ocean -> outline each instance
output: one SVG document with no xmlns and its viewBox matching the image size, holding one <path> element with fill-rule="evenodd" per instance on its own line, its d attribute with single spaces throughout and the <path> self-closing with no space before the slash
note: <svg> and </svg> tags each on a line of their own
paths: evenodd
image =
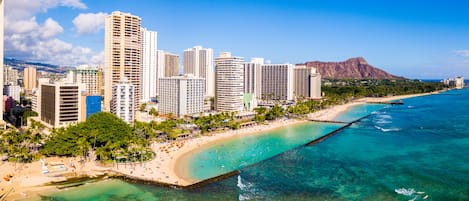
<svg viewBox="0 0 469 201">
<path fill-rule="evenodd" d="M 240 169 L 239 175 L 193 189 L 176 189 L 115 179 L 110 179 L 64 190 L 42 198 L 42 200 L 469 200 L 469 89 L 455 90 L 441 94 L 405 99 L 405 105 L 364 105 L 356 107 L 338 117 L 339 121 L 349 121 L 372 114 L 324 141 L 312 146 L 301 146 L 307 141 L 315 138 L 338 126 L 329 124 L 319 125 L 315 124 L 299 125 L 270 133 L 247 140 L 239 139 L 210 147 L 206 151 L 195 154 L 189 163 L 192 176 L 202 179 L 233 169 Z M 308 133 L 318 133 L 313 136 L 305 135 Z"/>
</svg>

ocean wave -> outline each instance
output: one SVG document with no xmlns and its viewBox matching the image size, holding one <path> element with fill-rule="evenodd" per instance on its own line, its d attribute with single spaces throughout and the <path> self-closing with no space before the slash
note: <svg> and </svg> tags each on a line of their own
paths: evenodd
<svg viewBox="0 0 469 201">
<path fill-rule="evenodd" d="M 430 196 L 424 192 L 420 191 L 417 192 L 415 189 L 411 188 L 400 188 L 393 190 L 398 194 L 407 196 L 411 196 L 414 198 L 408 200 L 410 201 L 414 201 L 418 199 L 425 200 Z"/>
<path fill-rule="evenodd" d="M 409 196 L 414 194 L 415 193 L 416 193 L 415 189 L 411 188 L 405 189 L 407 188 L 401 188 L 393 190 L 398 194 Z"/>
<path fill-rule="evenodd" d="M 248 182 L 243 182 L 241 177 L 242 176 L 238 175 L 237 180 L 237 186 L 240 190 L 238 198 L 239 201 L 250 200 L 252 199 L 251 194 L 255 194 L 254 193 L 253 185 Z"/>
<path fill-rule="evenodd" d="M 377 129 L 382 131 L 383 132 L 393 132 L 403 130 L 400 128 L 383 128 L 379 126 L 375 126 L 377 125 L 373 126 Z"/>
<path fill-rule="evenodd" d="M 378 124 L 388 124 L 392 123 L 392 121 L 388 121 L 383 119 L 380 119 L 375 122 Z"/>
<path fill-rule="evenodd" d="M 379 116 L 378 114 L 376 118 L 381 119 L 392 119 L 392 116 L 385 114 L 379 114 Z"/>
</svg>

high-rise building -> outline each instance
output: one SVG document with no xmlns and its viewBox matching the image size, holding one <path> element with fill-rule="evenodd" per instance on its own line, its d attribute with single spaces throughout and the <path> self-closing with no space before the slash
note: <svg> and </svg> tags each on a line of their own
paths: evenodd
<svg viewBox="0 0 469 201">
<path fill-rule="evenodd" d="M 21 87 L 17 85 L 5 85 L 4 88 L 3 94 L 9 96 L 11 96 L 14 100 L 19 102 L 20 100 L 20 95 Z"/>
<path fill-rule="evenodd" d="M 113 89 L 112 94 L 113 96 L 111 102 L 111 113 L 116 115 L 123 120 L 128 123 L 133 123 L 135 116 L 135 106 L 136 102 L 135 97 L 135 90 L 136 92 L 135 86 L 124 77 L 120 82 L 113 85 Z"/>
<path fill-rule="evenodd" d="M 67 79 L 69 82 L 83 84 L 85 85 L 85 89 L 84 93 L 88 94 L 89 95 L 100 95 L 101 93 L 101 85 L 100 80 L 101 73 L 98 67 L 89 66 L 85 65 L 81 65 L 74 70 L 68 71 L 67 74 Z"/>
<path fill-rule="evenodd" d="M 169 114 L 171 113 L 179 117 L 185 115 L 189 115 L 198 114 L 204 111 L 204 97 L 205 93 L 204 91 L 205 79 L 196 77 L 190 74 L 182 76 L 177 76 L 166 78 L 160 78 L 159 98 L 159 112 L 162 114 Z"/>
<path fill-rule="evenodd" d="M 18 70 L 17 70 L 10 66 L 4 66 L 4 75 L 3 73 L 4 79 L 4 84 L 7 85 L 17 85 L 18 83 L 19 76 L 18 74 Z"/>
<path fill-rule="evenodd" d="M 455 86 L 457 89 L 461 89 L 464 88 L 465 84 L 464 81 L 464 77 L 460 76 L 458 77 L 456 77 L 455 80 Z"/>
<path fill-rule="evenodd" d="M 195 46 L 192 48 L 187 49 L 184 51 L 184 55 L 183 68 L 184 74 L 192 74 L 198 77 L 205 79 L 206 83 L 205 96 L 214 96 L 214 83 L 213 60 L 213 50 L 210 48 L 203 48 L 200 46 Z"/>
<path fill-rule="evenodd" d="M 219 57 L 215 59 L 215 110 L 220 111 L 228 112 L 237 111 L 242 111 L 244 106 L 243 103 L 244 81 L 243 76 L 244 76 L 243 59 L 242 57 L 231 56 L 231 53 L 227 52 L 222 52 Z"/>
<path fill-rule="evenodd" d="M 296 65 L 293 71 L 294 71 L 294 96 L 298 98 L 302 98 L 317 99 L 321 98 L 321 76 L 317 71 L 316 73 L 316 68 L 312 67 L 307 67 L 304 65 Z"/>
<path fill-rule="evenodd" d="M 460 76 L 452 78 L 448 78 L 442 81 L 444 84 L 450 86 L 448 87 L 453 87 L 457 89 L 461 89 L 464 88 L 465 84 L 464 81 L 464 77 Z"/>
<path fill-rule="evenodd" d="M 37 88 L 37 72 L 35 67 L 28 67 L 24 69 L 23 84 L 24 82 L 24 90 L 25 90 L 27 94 L 31 93 L 32 89 Z"/>
<path fill-rule="evenodd" d="M 149 102 L 152 97 L 156 97 L 158 73 L 157 62 L 157 32 L 151 31 L 141 27 L 142 41 L 142 95 L 141 102 Z"/>
<path fill-rule="evenodd" d="M 135 103 L 133 112 L 137 108 L 141 98 L 141 85 L 142 81 L 141 76 L 142 72 L 141 68 L 142 48 L 142 39 L 140 31 L 141 25 L 141 19 L 137 16 L 116 11 L 105 18 L 105 49 L 104 47 L 105 57 L 104 74 L 105 80 L 104 87 L 104 110 L 109 111 L 111 100 L 113 96 L 112 91 L 112 87 L 119 82 L 125 76 L 134 87 L 135 91 Z"/>
<path fill-rule="evenodd" d="M 261 78 L 262 76 L 262 100 L 293 100 L 293 64 L 263 64 L 262 67 L 262 73 Z"/>
<path fill-rule="evenodd" d="M 165 65 L 164 69 L 165 72 L 164 77 L 168 77 L 177 76 L 179 75 L 179 55 L 170 53 L 169 52 L 165 52 Z"/>
<path fill-rule="evenodd" d="M 247 93 L 254 94 L 255 98 L 260 99 L 261 99 L 261 90 L 262 86 L 261 84 L 262 68 L 261 68 L 264 63 L 264 59 L 262 58 L 253 58 L 252 57 L 251 62 L 248 62 L 244 63 L 244 93 Z"/>
<path fill-rule="evenodd" d="M 3 82 L 4 84 L 3 77 L 3 72 L 4 48 L 4 21 L 4 4 L 3 0 L 0 0 L 0 39 L 1 37 L 0 44 L 0 84 L 0 91 L 3 91 Z M 3 101 L 0 101 L 0 114 L 3 114 L 4 107 L 3 106 Z M 3 125 L 3 115 L 0 115 L 0 121 Z"/>
<path fill-rule="evenodd" d="M 164 77 L 166 72 L 165 71 L 165 58 L 166 52 L 162 50 L 157 50 L 157 73 L 158 71 L 157 75 L 159 79 L 160 78 Z"/>
<path fill-rule="evenodd" d="M 45 83 L 41 84 L 41 102 L 49 104 L 41 104 L 41 109 L 40 117 L 43 122 L 53 127 L 61 127 L 66 126 L 80 122 L 85 120 L 81 118 L 81 93 L 84 89 L 84 84 L 68 83 L 60 82 L 56 82 L 53 84 Z"/>
</svg>

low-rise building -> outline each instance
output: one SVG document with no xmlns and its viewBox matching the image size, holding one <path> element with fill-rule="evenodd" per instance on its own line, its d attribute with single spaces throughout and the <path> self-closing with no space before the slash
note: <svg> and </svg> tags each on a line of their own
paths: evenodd
<svg viewBox="0 0 469 201">
<path fill-rule="evenodd" d="M 14 100 L 19 102 L 20 101 L 20 97 L 21 87 L 17 85 L 5 85 L 4 88 L 3 94 L 9 96 L 11 96 Z"/>
</svg>

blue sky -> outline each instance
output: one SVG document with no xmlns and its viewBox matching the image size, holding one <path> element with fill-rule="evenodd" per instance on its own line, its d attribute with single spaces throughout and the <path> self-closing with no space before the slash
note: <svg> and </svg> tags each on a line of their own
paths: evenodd
<svg viewBox="0 0 469 201">
<path fill-rule="evenodd" d="M 414 78 L 441 78 L 460 75 L 469 77 L 469 2 L 461 1 L 434 1 L 362 0 L 358 1 L 320 0 L 269 0 L 200 0 L 194 1 L 156 0 L 39 0 L 34 3 L 27 0 L 6 0 L 6 56 L 69 65 L 85 63 L 99 63 L 103 61 L 102 55 L 104 34 L 102 20 L 104 15 L 116 10 L 129 12 L 142 18 L 142 26 L 158 32 L 158 49 L 181 54 L 184 49 L 197 45 L 213 48 L 216 55 L 221 51 L 229 51 L 248 60 L 252 57 L 263 57 L 275 63 L 300 63 L 313 60 L 328 61 L 342 61 L 351 57 L 362 56 L 371 64 L 394 74 Z M 31 29 L 19 31 L 24 24 L 14 22 L 37 22 Z M 29 11 L 25 16 L 7 13 L 15 9 Z M 82 15 L 80 23 L 74 23 L 75 19 Z"/>
</svg>

